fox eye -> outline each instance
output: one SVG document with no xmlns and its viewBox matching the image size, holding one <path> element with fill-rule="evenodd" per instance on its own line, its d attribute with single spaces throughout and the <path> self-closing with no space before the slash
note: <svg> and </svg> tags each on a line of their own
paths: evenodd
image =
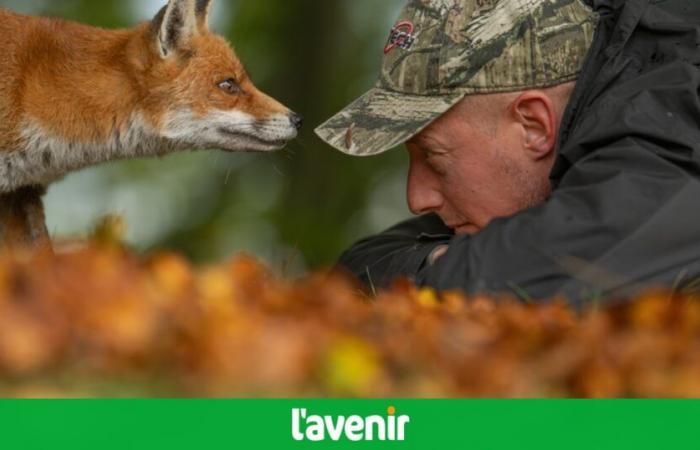
<svg viewBox="0 0 700 450">
<path fill-rule="evenodd" d="M 239 84 L 233 79 L 228 79 L 226 80 L 222 81 L 218 84 L 218 88 L 230 95 L 236 94 L 241 92 L 241 88 Z"/>
</svg>

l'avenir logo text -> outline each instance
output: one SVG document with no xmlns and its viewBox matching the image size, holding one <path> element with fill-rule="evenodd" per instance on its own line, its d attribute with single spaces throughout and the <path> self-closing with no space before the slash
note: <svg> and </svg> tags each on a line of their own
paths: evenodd
<svg viewBox="0 0 700 450">
<path fill-rule="evenodd" d="M 305 408 L 293 408 L 291 414 L 291 420 L 292 436 L 295 441 L 307 441 L 320 442 L 329 439 L 333 441 L 339 441 L 344 438 L 352 442 L 365 441 L 405 441 L 407 425 L 412 421 L 408 415 L 397 415 L 396 409 L 392 406 L 387 409 L 387 416 L 375 415 L 363 417 L 358 415 L 344 416 L 318 415 L 312 414 Z"/>
</svg>

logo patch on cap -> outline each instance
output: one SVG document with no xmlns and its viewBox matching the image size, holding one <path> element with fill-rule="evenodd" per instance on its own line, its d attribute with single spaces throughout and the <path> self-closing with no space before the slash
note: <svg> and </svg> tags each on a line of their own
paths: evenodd
<svg viewBox="0 0 700 450">
<path fill-rule="evenodd" d="M 388 42 L 384 49 L 384 53 L 387 54 L 397 47 L 407 51 L 412 47 L 416 40 L 416 38 L 413 33 L 415 28 L 412 22 L 407 21 L 403 21 L 396 24 L 391 30 Z"/>
</svg>

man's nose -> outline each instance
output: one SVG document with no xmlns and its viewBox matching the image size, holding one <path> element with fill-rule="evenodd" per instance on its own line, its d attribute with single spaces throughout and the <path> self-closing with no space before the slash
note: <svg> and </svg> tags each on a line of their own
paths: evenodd
<svg viewBox="0 0 700 450">
<path fill-rule="evenodd" d="M 409 170 L 407 188 L 407 198 L 409 208 L 413 214 L 421 215 L 433 212 L 437 212 L 443 207 L 443 197 L 428 167 L 425 167 L 425 163 L 412 161 Z"/>
</svg>

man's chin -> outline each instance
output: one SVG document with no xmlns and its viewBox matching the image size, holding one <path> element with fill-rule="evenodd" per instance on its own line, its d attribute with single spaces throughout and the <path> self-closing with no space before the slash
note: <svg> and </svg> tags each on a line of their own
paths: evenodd
<svg viewBox="0 0 700 450">
<path fill-rule="evenodd" d="M 469 235 L 474 235 L 481 231 L 481 228 L 476 225 L 470 224 L 466 224 L 464 225 L 460 225 L 452 228 L 456 236 L 460 236 Z"/>
</svg>

